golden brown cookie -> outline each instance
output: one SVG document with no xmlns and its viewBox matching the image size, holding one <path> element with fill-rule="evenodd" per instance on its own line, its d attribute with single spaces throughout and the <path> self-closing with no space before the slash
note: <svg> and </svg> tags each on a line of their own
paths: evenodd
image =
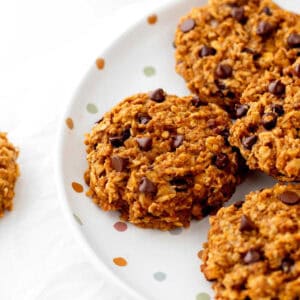
<svg viewBox="0 0 300 300">
<path fill-rule="evenodd" d="M 258 169 L 282 181 L 300 181 L 300 79 L 297 75 L 287 76 L 282 76 L 272 73 L 266 72 L 263 76 L 251 84 L 244 93 L 244 97 L 240 101 L 244 104 L 236 105 L 236 114 L 239 119 L 235 122 L 230 131 L 230 136 L 229 140 L 232 145 L 238 147 L 246 160 L 250 169 Z M 291 72 L 296 67 L 292 66 Z"/>
<path fill-rule="evenodd" d="M 1 218 L 6 210 L 12 210 L 13 206 L 14 188 L 16 180 L 19 175 L 19 169 L 16 160 L 18 156 L 18 151 L 8 140 L 5 133 L 0 133 L 0 216 Z"/>
<path fill-rule="evenodd" d="M 200 252 L 203 262 L 201 269 L 208 280 L 214 281 L 213 288 L 216 293 L 215 299 L 222 300 L 268 299 L 289 300 L 300 298 L 300 185 L 283 185 L 277 184 L 272 188 L 250 193 L 246 198 L 246 202 L 240 202 L 225 208 L 221 208 L 216 215 L 210 218 L 210 229 L 208 235 L 208 242 L 204 244 L 204 250 Z"/>
<path fill-rule="evenodd" d="M 176 55 L 176 71 L 185 79 L 190 90 L 202 98 L 226 107 L 230 110 L 238 103 L 243 92 L 255 75 L 268 70 L 279 73 L 294 62 L 300 51 L 299 38 L 300 16 L 283 10 L 271 1 L 267 0 L 252 0 L 248 1 L 240 0 L 211 0 L 208 6 L 194 9 L 180 20 L 175 37 Z"/>
<path fill-rule="evenodd" d="M 166 230 L 176 227 L 187 227 L 192 218 L 200 219 L 220 207 L 224 202 L 230 198 L 239 182 L 240 160 L 239 154 L 228 145 L 227 140 L 228 131 L 231 124 L 228 114 L 216 105 L 202 103 L 199 99 L 192 96 L 182 98 L 166 94 L 161 88 L 148 94 L 138 94 L 127 98 L 117 105 L 100 120 L 86 137 L 88 169 L 85 175 L 86 180 L 90 188 L 88 195 L 92 197 L 95 203 L 105 210 L 118 210 L 121 214 L 121 218 L 141 227 L 154 228 Z"/>
</svg>

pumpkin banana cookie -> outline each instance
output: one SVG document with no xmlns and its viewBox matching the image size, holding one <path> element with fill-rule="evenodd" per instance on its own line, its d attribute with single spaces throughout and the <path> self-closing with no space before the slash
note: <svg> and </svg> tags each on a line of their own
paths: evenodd
<svg viewBox="0 0 300 300">
<path fill-rule="evenodd" d="M 241 95 L 247 86 L 253 81 L 253 77 L 267 70 L 280 73 L 294 62 L 299 54 L 300 44 L 300 16 L 286 11 L 280 8 L 270 0 L 251 0 L 247 1 L 241 0 L 211 0 L 208 6 L 194 9 L 180 20 L 175 37 L 176 55 L 176 70 L 185 80 L 189 89 L 194 93 L 203 98 L 227 108 L 230 112 L 236 103 L 239 103 Z"/>
<path fill-rule="evenodd" d="M 253 299 L 258 300 L 262 299 L 269 300 L 273 299 L 284 300 L 299 299 L 300 295 L 300 185 L 282 185 L 278 184 L 273 187 L 257 192 L 253 192 L 248 195 L 245 202 L 238 202 L 228 207 L 219 209 L 217 215 L 210 218 L 211 227 L 208 234 L 208 242 L 204 244 L 204 250 L 200 252 L 203 262 L 201 269 L 208 280 L 214 281 L 213 288 L 216 293 L 215 299 L 222 300 L 238 300 Z"/>
<path fill-rule="evenodd" d="M 1 218 L 6 210 L 12 210 L 13 206 L 14 188 L 16 180 L 19 175 L 19 169 L 16 160 L 18 156 L 18 150 L 14 148 L 14 147 L 8 140 L 5 133 L 0 133 L 0 216 Z"/>
<path fill-rule="evenodd" d="M 259 169 L 272 176 L 283 181 L 300 181 L 300 79 L 296 74 L 292 74 L 296 67 L 296 65 L 290 69 L 291 76 L 280 76 L 276 74 L 267 72 L 244 92 L 244 96 L 240 101 L 244 104 L 236 105 L 236 114 L 239 119 L 236 122 L 231 128 L 229 140 L 232 145 L 238 147 L 246 160 L 250 169 Z"/>
<path fill-rule="evenodd" d="M 199 98 L 191 96 L 182 98 L 166 94 L 161 88 L 149 93 L 139 94 L 127 98 L 117 105 L 100 120 L 86 136 L 85 142 L 87 147 L 87 159 L 89 167 L 85 175 L 86 181 L 90 187 L 88 194 L 103 210 L 119 210 L 122 220 L 127 220 L 140 227 L 153 228 L 167 230 L 177 227 L 188 227 L 192 218 L 201 219 L 208 214 L 213 212 L 229 199 L 235 190 L 236 185 L 240 182 L 239 173 L 243 164 L 238 152 L 233 150 L 227 142 L 228 131 L 231 124 L 228 114 L 216 105 L 201 102 Z"/>
</svg>

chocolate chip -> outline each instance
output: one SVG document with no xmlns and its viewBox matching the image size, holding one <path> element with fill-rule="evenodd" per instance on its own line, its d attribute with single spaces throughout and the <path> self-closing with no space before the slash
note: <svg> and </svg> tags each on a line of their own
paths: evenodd
<svg viewBox="0 0 300 300">
<path fill-rule="evenodd" d="M 123 142 L 127 140 L 131 135 L 130 130 L 129 128 L 128 128 L 124 130 L 122 134 L 122 138 Z"/>
<path fill-rule="evenodd" d="M 242 140 L 242 144 L 246 149 L 251 150 L 254 144 L 257 142 L 258 138 L 256 135 L 251 135 L 253 136 L 243 137 Z"/>
<path fill-rule="evenodd" d="M 140 149 L 144 151 L 149 151 L 152 147 L 152 139 L 149 137 L 142 137 L 140 138 L 136 138 L 136 140 Z"/>
<path fill-rule="evenodd" d="M 264 7 L 262 11 L 263 12 L 267 15 L 270 16 L 272 15 L 272 12 L 270 8 L 268 7 Z"/>
<path fill-rule="evenodd" d="M 233 207 L 240 208 L 243 206 L 244 202 L 245 201 L 238 201 L 233 204 L 235 206 Z"/>
<path fill-rule="evenodd" d="M 224 63 L 220 63 L 217 67 L 216 71 L 216 75 L 218 78 L 225 79 L 231 77 L 233 72 L 232 67 L 229 65 Z"/>
<path fill-rule="evenodd" d="M 282 260 L 281 267 L 282 271 L 286 273 L 289 273 L 294 265 L 294 260 L 293 260 L 290 258 L 286 258 Z"/>
<path fill-rule="evenodd" d="M 173 137 L 172 136 L 172 141 L 171 146 L 172 150 L 174 150 L 180 146 L 183 142 L 184 140 L 184 136 L 182 135 L 177 135 Z"/>
<path fill-rule="evenodd" d="M 213 164 L 219 169 L 224 169 L 228 166 L 229 162 L 229 159 L 227 155 L 223 153 L 219 153 L 219 154 L 213 156 L 212 161 Z"/>
<path fill-rule="evenodd" d="M 160 89 L 157 89 L 149 93 L 149 95 L 150 99 L 156 102 L 160 103 L 164 101 L 165 99 L 165 93 L 163 89 L 159 88 Z"/>
<path fill-rule="evenodd" d="M 144 125 L 148 123 L 151 119 L 151 117 L 149 115 L 145 114 L 143 115 L 139 115 L 138 117 L 138 121 L 139 123 Z"/>
<path fill-rule="evenodd" d="M 196 25 L 195 21 L 192 19 L 188 19 L 184 21 L 180 26 L 181 31 L 184 33 L 186 33 L 192 30 Z"/>
<path fill-rule="evenodd" d="M 267 36 L 271 35 L 274 30 L 274 26 L 270 23 L 269 22 L 261 21 L 258 25 L 257 29 L 256 31 L 257 35 L 264 37 L 269 37 Z"/>
<path fill-rule="evenodd" d="M 179 177 L 172 179 L 170 182 L 171 185 L 174 186 L 175 186 L 175 190 L 179 192 L 181 191 L 185 191 L 187 190 L 189 185 L 187 179 L 183 177 Z"/>
<path fill-rule="evenodd" d="M 243 7 L 233 7 L 231 11 L 231 16 L 239 22 L 244 23 L 246 20 L 244 13 L 245 12 Z"/>
<path fill-rule="evenodd" d="M 300 77 L 300 64 L 297 64 L 294 69 L 294 72 L 296 76 Z"/>
<path fill-rule="evenodd" d="M 250 231 L 256 229 L 256 227 L 254 223 L 253 223 L 251 219 L 249 219 L 246 215 L 242 215 L 240 222 L 240 230 L 241 232 L 246 231 Z"/>
<path fill-rule="evenodd" d="M 286 191 L 279 195 L 279 199 L 285 204 L 290 205 L 294 205 L 299 203 L 300 201 L 300 196 L 296 192 L 290 191 Z"/>
<path fill-rule="evenodd" d="M 115 155 L 111 157 L 111 160 L 112 168 L 118 172 L 120 172 L 124 171 L 128 163 L 128 160 L 119 156 Z"/>
<path fill-rule="evenodd" d="M 270 83 L 268 88 L 269 92 L 277 96 L 280 96 L 284 94 L 286 89 L 286 86 L 279 80 L 275 80 Z"/>
<path fill-rule="evenodd" d="M 272 112 L 277 114 L 278 116 L 282 116 L 284 113 L 284 109 L 282 105 L 276 104 L 271 104 L 271 108 Z"/>
<path fill-rule="evenodd" d="M 199 57 L 204 57 L 214 55 L 216 54 L 216 49 L 212 47 L 207 46 L 203 46 L 200 50 L 199 53 Z"/>
<path fill-rule="evenodd" d="M 221 189 L 221 191 L 224 197 L 228 198 L 229 197 L 235 192 L 235 186 L 230 183 L 223 185 Z"/>
<path fill-rule="evenodd" d="M 121 136 L 112 136 L 114 137 L 109 137 L 109 142 L 110 142 L 112 146 L 117 148 L 123 146 L 123 137 Z"/>
<path fill-rule="evenodd" d="M 288 46 L 291 48 L 296 48 L 300 47 L 300 34 L 295 33 L 291 33 L 293 34 L 290 34 L 287 40 Z"/>
<path fill-rule="evenodd" d="M 146 177 L 143 177 L 140 183 L 139 188 L 139 192 L 143 193 L 147 193 L 156 194 L 157 190 L 157 188 L 155 184 Z"/>
<path fill-rule="evenodd" d="M 240 118 L 246 115 L 249 109 L 249 106 L 247 105 L 239 104 L 235 104 L 235 114 L 236 118 Z"/>
<path fill-rule="evenodd" d="M 261 259 L 261 255 L 258 251 L 254 250 L 249 250 L 245 255 L 243 259 L 245 264 L 251 264 L 256 262 L 260 260 Z"/>
<path fill-rule="evenodd" d="M 272 129 L 276 126 L 277 120 L 277 114 L 273 113 L 267 113 L 263 115 L 262 119 L 262 123 L 263 127 L 267 130 L 271 130 Z"/>
<path fill-rule="evenodd" d="M 208 103 L 205 103 L 197 96 L 193 97 L 191 100 L 191 104 L 196 107 L 199 107 L 203 105 L 205 105 Z"/>
</svg>

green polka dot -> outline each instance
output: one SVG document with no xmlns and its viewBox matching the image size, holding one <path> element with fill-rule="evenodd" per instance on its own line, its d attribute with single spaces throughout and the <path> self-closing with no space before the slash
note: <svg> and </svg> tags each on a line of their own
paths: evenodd
<svg viewBox="0 0 300 300">
<path fill-rule="evenodd" d="M 160 282 L 165 280 L 167 276 L 165 273 L 161 272 L 157 272 L 153 274 L 154 279 Z"/>
<path fill-rule="evenodd" d="M 74 218 L 78 224 L 82 226 L 83 224 L 80 218 L 74 213 L 73 214 Z"/>
<path fill-rule="evenodd" d="M 143 71 L 145 75 L 145 76 L 150 77 L 155 75 L 156 71 L 154 67 L 150 66 L 146 66 Z"/>
<path fill-rule="evenodd" d="M 209 295 L 206 293 L 200 293 L 196 296 L 196 300 L 210 300 L 211 299 Z"/>
<path fill-rule="evenodd" d="M 98 111 L 98 109 L 96 105 L 92 103 L 88 103 L 86 108 L 88 112 L 92 114 L 96 114 Z"/>
</svg>

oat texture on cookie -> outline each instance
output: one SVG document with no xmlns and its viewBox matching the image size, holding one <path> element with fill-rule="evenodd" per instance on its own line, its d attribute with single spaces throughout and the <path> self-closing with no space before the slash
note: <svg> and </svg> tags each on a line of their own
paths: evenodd
<svg viewBox="0 0 300 300">
<path fill-rule="evenodd" d="M 300 52 L 299 36 L 300 32 L 300 16 L 284 10 L 269 0 L 252 0 L 248 1 L 240 0 L 210 0 L 207 6 L 194 9 L 180 20 L 175 36 L 176 57 L 176 70 L 185 80 L 189 89 L 198 96 L 225 107 L 230 111 L 234 110 L 234 105 L 238 103 L 243 92 L 252 81 L 253 77 L 267 70 L 280 73 L 286 68 L 295 62 Z"/>
<path fill-rule="evenodd" d="M 19 175 L 19 168 L 16 162 L 18 155 L 18 150 L 9 142 L 5 133 L 0 132 L 0 217 L 2 217 L 7 210 L 9 211 L 13 209 L 14 188 L 16 180 Z"/>
<path fill-rule="evenodd" d="M 276 299 L 285 300 L 298 299 L 300 295 L 300 184 L 294 184 L 284 185 L 278 184 L 271 188 L 265 189 L 261 191 L 253 192 L 246 196 L 245 202 L 240 202 L 225 208 L 221 208 L 216 215 L 210 218 L 210 229 L 208 235 L 208 241 L 204 245 L 204 249 L 201 253 L 203 263 L 201 269 L 208 280 L 213 281 L 213 288 L 216 293 L 216 299 L 229 300 L 262 299 Z"/>
<path fill-rule="evenodd" d="M 287 75 L 281 76 L 276 73 L 267 72 L 253 83 L 248 86 L 241 99 L 242 104 L 236 106 L 236 113 L 238 119 L 231 129 L 229 139 L 232 145 L 238 147 L 245 158 L 250 169 L 258 169 L 282 181 L 300 181 L 300 77 L 296 74 L 298 63 L 297 63 L 286 69 Z"/>
<path fill-rule="evenodd" d="M 89 186 L 88 194 L 101 209 L 119 211 L 122 219 L 141 227 L 152 228 L 167 230 L 178 227 L 187 227 L 192 218 L 200 219 L 218 209 L 224 202 L 230 198 L 240 180 L 240 175 L 243 164 L 239 153 L 228 144 L 227 138 L 231 122 L 227 113 L 216 105 L 202 102 L 199 98 L 191 96 L 181 97 L 166 94 L 161 88 L 149 93 L 141 93 L 125 99 L 103 116 L 86 137 L 88 169 L 85 174 L 85 179 Z"/>
</svg>

